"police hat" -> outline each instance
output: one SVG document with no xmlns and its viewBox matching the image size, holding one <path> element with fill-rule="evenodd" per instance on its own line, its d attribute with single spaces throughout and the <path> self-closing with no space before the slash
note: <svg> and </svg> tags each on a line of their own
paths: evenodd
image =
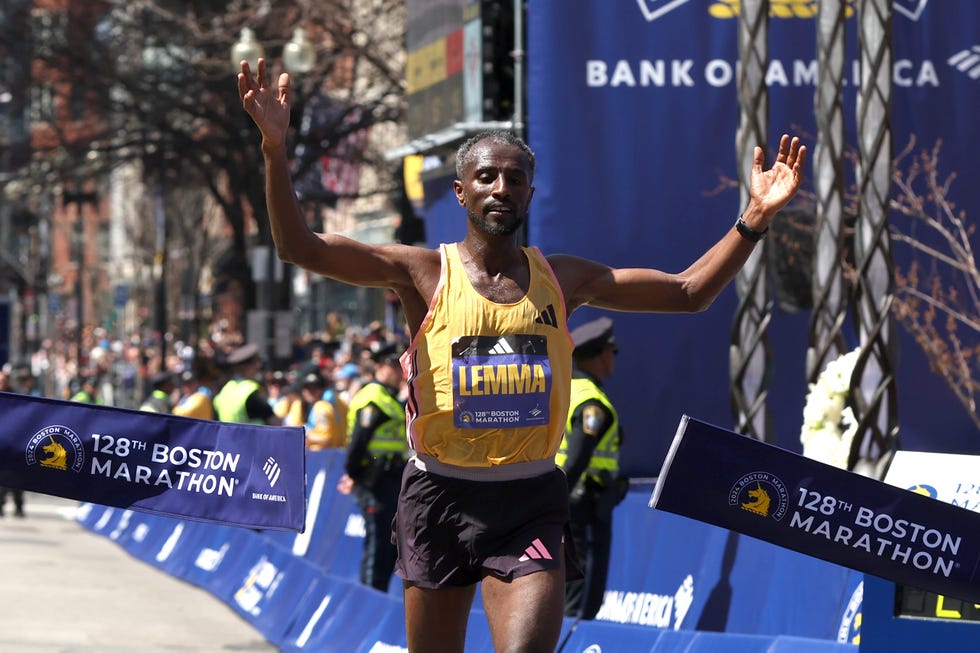
<svg viewBox="0 0 980 653">
<path fill-rule="evenodd" d="M 395 344 L 382 344 L 380 346 L 372 347 L 371 357 L 374 362 L 378 364 L 388 364 L 396 366 L 400 366 L 399 354 Z"/>
<path fill-rule="evenodd" d="M 151 387 L 155 389 L 162 389 L 166 384 L 174 385 L 174 379 L 172 374 L 164 370 L 153 375 L 150 380 Z"/>
<path fill-rule="evenodd" d="M 248 343 L 230 352 L 224 361 L 230 365 L 237 365 L 249 362 L 257 358 L 259 353 L 258 346 L 253 343 Z"/>
<path fill-rule="evenodd" d="M 324 386 L 325 382 L 323 376 L 317 371 L 310 371 L 298 380 L 301 386 L 301 387 L 316 386 Z"/>
<path fill-rule="evenodd" d="M 586 358 L 598 355 L 608 346 L 615 345 L 615 339 L 613 333 L 613 320 L 608 317 L 601 317 L 575 328 L 571 333 L 572 340 L 575 348 L 573 353 L 575 357 Z"/>
</svg>

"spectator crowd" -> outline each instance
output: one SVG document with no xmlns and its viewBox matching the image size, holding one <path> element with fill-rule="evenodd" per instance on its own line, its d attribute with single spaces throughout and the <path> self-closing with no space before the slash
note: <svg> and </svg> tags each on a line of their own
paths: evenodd
<svg viewBox="0 0 980 653">
<path fill-rule="evenodd" d="M 28 360 L 5 364 L 0 370 L 0 391 L 208 419 L 238 421 L 219 414 L 219 394 L 230 382 L 247 377 L 250 384 L 249 401 L 259 397 L 268 404 L 268 420 L 248 419 L 260 422 L 305 427 L 307 446 L 310 450 L 347 447 L 349 427 L 347 408 L 357 391 L 374 380 L 381 354 L 402 353 L 408 346 L 408 337 L 376 321 L 366 326 L 347 325 L 335 314 L 330 314 L 325 331 L 298 338 L 292 343 L 292 356 L 285 360 L 269 361 L 263 355 L 260 347 L 218 322 L 205 337 L 189 343 L 174 339 L 148 339 L 135 335 L 128 338 L 111 338 L 102 328 L 85 332 L 79 356 L 77 343 L 44 341 Z M 0 518 L 8 492 L 13 497 L 15 516 L 24 516 L 23 493 L 0 488 Z M 403 381 L 399 390 L 403 401 L 406 388 Z"/>
</svg>

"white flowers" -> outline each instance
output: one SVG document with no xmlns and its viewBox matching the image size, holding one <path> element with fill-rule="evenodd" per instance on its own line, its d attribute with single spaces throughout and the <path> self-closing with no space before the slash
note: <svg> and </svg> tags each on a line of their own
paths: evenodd
<svg viewBox="0 0 980 653">
<path fill-rule="evenodd" d="M 803 446 L 803 456 L 841 468 L 846 469 L 852 440 L 857 428 L 857 421 L 851 409 L 845 406 L 851 378 L 859 351 L 857 348 L 828 364 L 815 383 L 809 385 L 809 390 L 803 412 L 803 423 L 800 439 Z"/>
</svg>

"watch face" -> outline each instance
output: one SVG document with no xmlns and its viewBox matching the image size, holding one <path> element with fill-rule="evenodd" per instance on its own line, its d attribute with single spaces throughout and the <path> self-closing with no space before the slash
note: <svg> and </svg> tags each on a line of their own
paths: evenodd
<svg viewBox="0 0 980 653">
<path fill-rule="evenodd" d="M 896 616 L 961 621 L 980 622 L 980 605 L 907 586 L 896 586 Z"/>
</svg>

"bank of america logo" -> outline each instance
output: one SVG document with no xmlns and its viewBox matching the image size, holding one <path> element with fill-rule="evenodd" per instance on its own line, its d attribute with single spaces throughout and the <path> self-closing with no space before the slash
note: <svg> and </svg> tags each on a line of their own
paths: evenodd
<svg viewBox="0 0 980 653">
<path fill-rule="evenodd" d="M 281 473 L 281 469 L 278 463 L 273 457 L 269 457 L 263 465 L 263 471 L 269 481 L 271 487 L 275 486 Z"/>
<path fill-rule="evenodd" d="M 637 0 L 637 3 L 646 21 L 650 22 L 659 18 L 663 15 L 690 1 L 691 0 Z"/>
<path fill-rule="evenodd" d="M 923 12 L 929 0 L 894 0 L 893 6 L 896 11 L 906 16 L 913 21 L 917 21 Z"/>
<path fill-rule="evenodd" d="M 965 73 L 972 79 L 976 80 L 980 79 L 980 45 L 974 45 L 972 48 L 963 50 L 955 54 L 947 60 L 947 63 L 960 71 Z"/>
</svg>

